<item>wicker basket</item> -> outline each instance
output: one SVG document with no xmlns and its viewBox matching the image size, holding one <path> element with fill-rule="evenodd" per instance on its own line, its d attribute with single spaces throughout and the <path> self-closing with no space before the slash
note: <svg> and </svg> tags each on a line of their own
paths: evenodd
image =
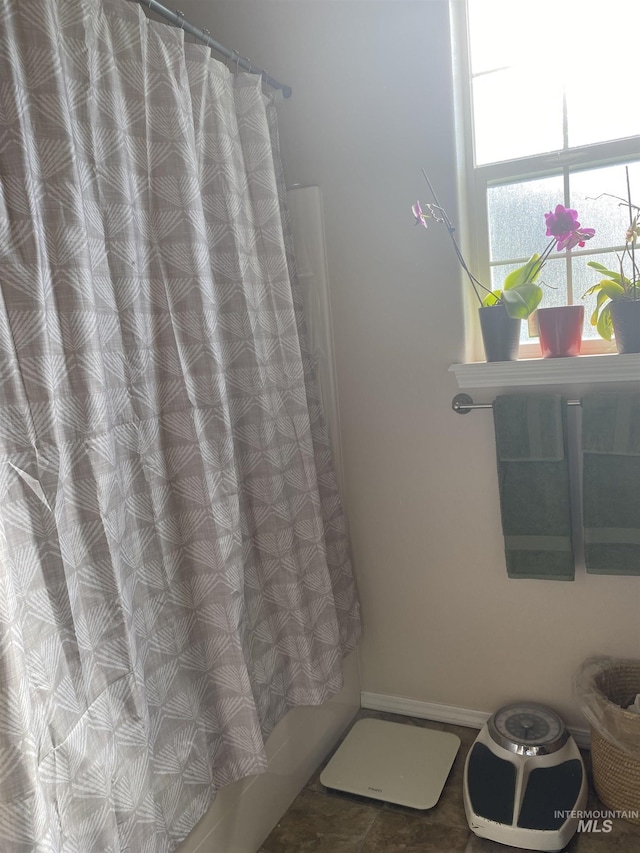
<svg viewBox="0 0 640 853">
<path fill-rule="evenodd" d="M 615 661 L 595 676 L 593 687 L 601 695 L 602 731 L 591 726 L 592 748 L 591 752 L 594 787 L 599 798 L 609 809 L 630 812 L 640 810 L 640 715 L 624 709 L 640 691 L 640 661 Z M 633 753 L 625 751 L 608 738 L 607 733 L 611 733 L 620 743 L 634 745 Z M 640 825 L 640 818 L 627 817 L 630 822 Z"/>
</svg>

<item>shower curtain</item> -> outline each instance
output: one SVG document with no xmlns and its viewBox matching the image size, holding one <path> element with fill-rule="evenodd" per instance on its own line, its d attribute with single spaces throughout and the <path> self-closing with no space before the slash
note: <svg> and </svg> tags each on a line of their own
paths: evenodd
<svg viewBox="0 0 640 853">
<path fill-rule="evenodd" d="M 139 7 L 124 0 L 0 0 L 0 851 L 98 853 L 171 851 L 187 835 L 221 786 L 265 768 L 264 739 L 290 706 L 321 703 L 342 686 L 342 657 L 356 645 L 360 621 L 345 527 L 296 289 L 273 102 L 254 75 L 233 75 L 202 46 L 185 44 L 183 31 L 147 21 Z"/>
</svg>

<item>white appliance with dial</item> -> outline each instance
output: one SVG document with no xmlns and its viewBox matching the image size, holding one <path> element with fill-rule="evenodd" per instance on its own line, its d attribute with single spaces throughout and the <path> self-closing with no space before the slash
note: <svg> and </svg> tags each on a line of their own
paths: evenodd
<svg viewBox="0 0 640 853">
<path fill-rule="evenodd" d="M 464 806 L 470 828 L 478 836 L 516 847 L 542 851 L 561 851 L 576 832 L 578 819 L 574 813 L 585 808 L 587 796 L 587 780 L 583 761 L 577 746 L 558 715 L 546 706 L 531 702 L 522 702 L 505 706 L 494 713 L 479 733 L 467 756 L 464 773 Z"/>
</svg>

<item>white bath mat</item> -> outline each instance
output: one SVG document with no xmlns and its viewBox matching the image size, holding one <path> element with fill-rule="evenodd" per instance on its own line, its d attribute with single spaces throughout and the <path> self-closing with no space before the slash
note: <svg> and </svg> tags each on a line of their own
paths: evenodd
<svg viewBox="0 0 640 853">
<path fill-rule="evenodd" d="M 355 724 L 320 776 L 320 782 L 326 787 L 423 810 L 432 808 L 437 804 L 460 745 L 460 739 L 454 734 L 416 726 L 373 719 L 362 719 Z"/>
</svg>

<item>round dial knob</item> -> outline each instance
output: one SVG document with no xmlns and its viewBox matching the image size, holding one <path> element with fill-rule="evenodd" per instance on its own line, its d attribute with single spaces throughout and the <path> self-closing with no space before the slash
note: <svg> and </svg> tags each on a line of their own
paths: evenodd
<svg viewBox="0 0 640 853">
<path fill-rule="evenodd" d="M 560 717 L 553 711 L 545 706 L 536 703 L 524 702 L 511 704 L 496 711 L 488 721 L 488 730 L 492 739 L 501 746 L 512 752 L 527 755 L 537 755 L 551 753 L 561 748 L 568 739 L 569 735 Z"/>
</svg>

